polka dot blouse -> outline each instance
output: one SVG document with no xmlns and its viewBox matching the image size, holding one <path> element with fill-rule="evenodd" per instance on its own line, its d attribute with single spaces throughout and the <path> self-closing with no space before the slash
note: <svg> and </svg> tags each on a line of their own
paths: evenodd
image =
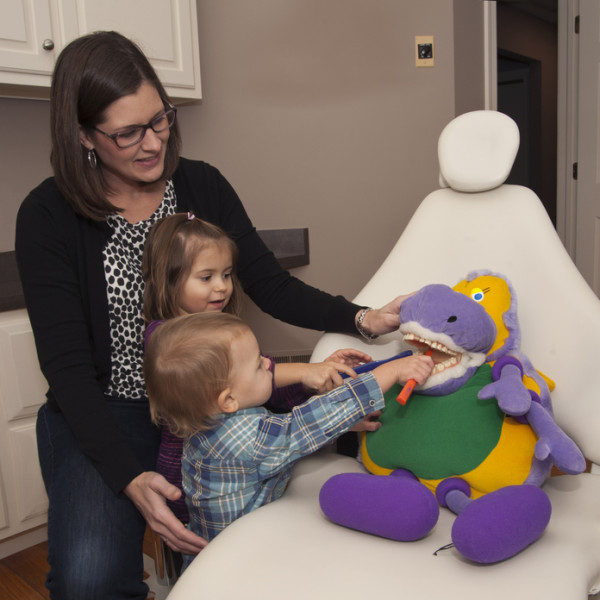
<svg viewBox="0 0 600 600">
<path fill-rule="evenodd" d="M 110 382 L 106 393 L 112 396 L 134 399 L 141 399 L 146 397 L 142 368 L 144 348 L 144 324 L 142 306 L 144 284 L 142 274 L 142 257 L 144 245 L 150 228 L 159 220 L 176 212 L 176 199 L 172 181 L 168 180 L 163 201 L 149 219 L 132 224 L 118 214 L 109 216 L 107 221 L 113 233 L 103 252 L 103 258 L 108 300 L 111 341 L 111 373 Z"/>
</svg>

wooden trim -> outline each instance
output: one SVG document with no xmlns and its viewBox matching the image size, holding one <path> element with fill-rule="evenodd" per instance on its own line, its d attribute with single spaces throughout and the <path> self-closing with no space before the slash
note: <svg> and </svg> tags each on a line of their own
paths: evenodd
<svg viewBox="0 0 600 600">
<path fill-rule="evenodd" d="M 309 265 L 309 240 L 307 227 L 291 229 L 261 230 L 257 232 L 267 246 L 271 250 L 282 267 L 286 269 Z M 23 292 L 17 268 L 15 251 L 0 253 L 0 312 L 25 308 Z"/>
</svg>

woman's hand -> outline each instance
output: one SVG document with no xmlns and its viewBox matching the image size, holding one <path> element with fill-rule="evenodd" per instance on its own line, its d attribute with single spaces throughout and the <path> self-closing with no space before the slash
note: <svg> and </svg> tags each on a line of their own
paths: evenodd
<svg viewBox="0 0 600 600">
<path fill-rule="evenodd" d="M 143 516 L 150 527 L 173 551 L 189 554 L 197 554 L 206 546 L 207 541 L 187 529 L 172 512 L 166 504 L 166 500 L 176 500 L 181 495 L 181 491 L 158 473 L 149 471 L 142 473 L 131 481 L 125 488 L 124 492 L 131 500 Z"/>
<path fill-rule="evenodd" d="M 362 328 L 369 334 L 377 336 L 386 334 L 397 330 L 399 326 L 399 315 L 400 307 L 403 301 L 414 294 L 414 292 L 409 294 L 399 296 L 381 308 L 369 310 L 365 315 L 362 324 Z M 356 322 L 362 309 L 356 314 L 355 321 Z"/>
</svg>

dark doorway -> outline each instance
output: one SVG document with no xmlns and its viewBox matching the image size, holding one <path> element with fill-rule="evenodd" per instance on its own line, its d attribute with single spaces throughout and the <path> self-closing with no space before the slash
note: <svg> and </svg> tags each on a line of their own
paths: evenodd
<svg viewBox="0 0 600 600">
<path fill-rule="evenodd" d="M 539 61 L 498 49 L 498 110 L 514 119 L 519 128 L 520 136 L 520 147 L 507 183 L 522 185 L 531 188 L 538 196 L 542 197 L 541 181 L 542 177 L 540 156 L 541 140 L 541 83 L 540 79 L 541 67 Z"/>
<path fill-rule="evenodd" d="M 557 144 L 557 97 L 558 35 L 557 24 L 558 0 L 497 0 L 498 84 L 498 110 L 512 117 L 519 127 L 521 139 L 519 152 L 512 171 L 507 182 L 527 186 L 540 197 L 552 221 L 556 226 Z"/>
</svg>

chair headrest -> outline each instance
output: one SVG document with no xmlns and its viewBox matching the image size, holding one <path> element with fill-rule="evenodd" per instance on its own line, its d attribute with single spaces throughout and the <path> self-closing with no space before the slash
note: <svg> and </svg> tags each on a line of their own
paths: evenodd
<svg viewBox="0 0 600 600">
<path fill-rule="evenodd" d="M 496 111 L 482 110 L 463 114 L 455 118 L 443 129 L 438 142 L 438 156 L 440 168 L 440 185 L 464 192 L 480 192 L 489 190 L 502 185 L 509 175 L 517 153 L 520 139 L 517 125 L 509 116 Z"/>
</svg>

